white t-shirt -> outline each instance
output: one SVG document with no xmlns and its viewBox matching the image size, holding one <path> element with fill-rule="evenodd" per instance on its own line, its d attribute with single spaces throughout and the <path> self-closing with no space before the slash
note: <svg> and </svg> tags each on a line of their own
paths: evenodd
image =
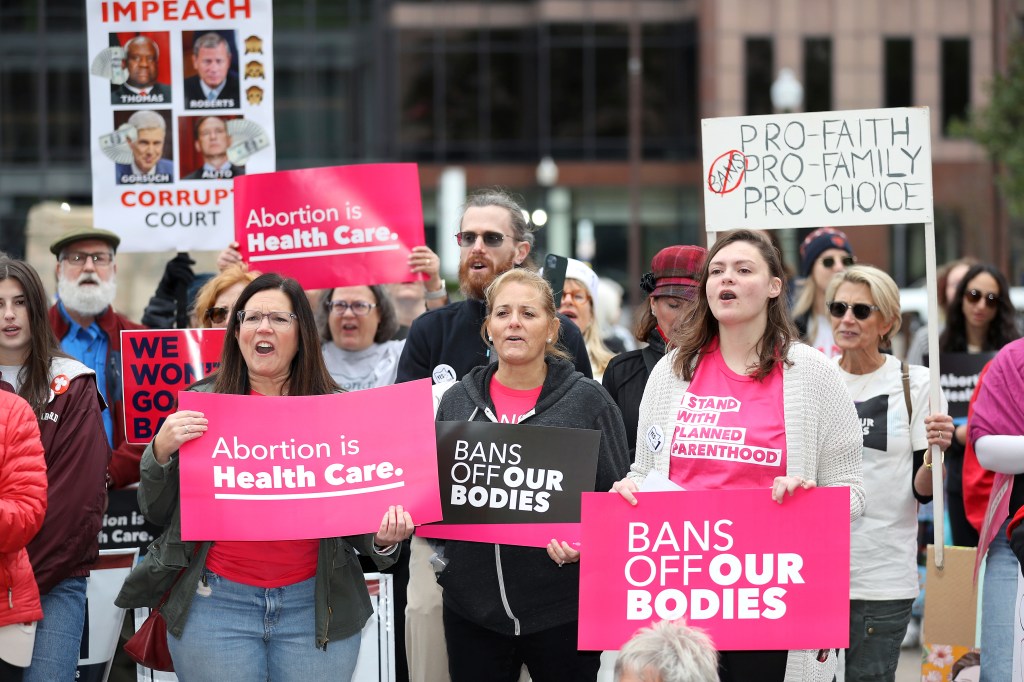
<svg viewBox="0 0 1024 682">
<path fill-rule="evenodd" d="M 811 346 L 825 354 L 825 356 L 831 358 L 840 356 L 842 353 L 841 349 L 835 345 L 831 322 L 830 318 L 826 315 L 815 315 L 816 325 L 816 335 Z"/>
<path fill-rule="evenodd" d="M 910 389 L 913 423 L 909 425 L 901 373 L 901 362 L 888 354 L 882 367 L 870 374 L 858 375 L 841 372 L 857 407 L 864 433 L 863 474 L 866 502 L 865 513 L 851 524 L 850 599 L 874 600 L 911 599 L 917 596 L 919 589 L 916 563 L 917 547 L 917 502 L 913 494 L 913 452 L 928 448 L 924 419 L 929 413 L 929 373 L 926 367 L 910 366 Z M 945 399 L 937 412 L 945 412 Z"/>
<path fill-rule="evenodd" d="M 373 344 L 362 351 L 348 351 L 340 348 L 330 341 L 323 342 L 322 349 L 326 366 L 333 379 L 346 391 L 355 391 L 392 385 L 396 381 L 398 362 L 406 340 L 395 340 Z"/>
</svg>

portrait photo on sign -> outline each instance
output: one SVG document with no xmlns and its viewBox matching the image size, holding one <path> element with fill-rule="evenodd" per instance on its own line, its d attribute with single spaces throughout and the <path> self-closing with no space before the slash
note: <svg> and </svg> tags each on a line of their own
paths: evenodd
<svg viewBox="0 0 1024 682">
<path fill-rule="evenodd" d="M 220 114 L 216 115 L 181 116 L 178 120 L 179 162 L 183 180 L 203 180 L 230 179 L 245 173 L 244 164 L 234 163 L 228 152 L 236 141 L 232 128 L 236 127 L 231 121 L 242 122 L 242 117 L 237 114 Z"/>
<path fill-rule="evenodd" d="M 113 58 L 110 66 L 111 90 L 111 104 L 116 105 L 164 105 L 172 103 L 170 39 L 168 30 L 151 32 L 122 32 L 109 34 L 110 48 L 120 48 L 122 59 Z M 111 50 L 110 54 L 116 54 L 116 50 Z"/>
<path fill-rule="evenodd" d="M 185 109 L 234 109 L 240 106 L 239 64 L 235 30 L 197 30 L 182 32 L 182 44 Z"/>
<path fill-rule="evenodd" d="M 115 161 L 116 184 L 169 183 L 174 181 L 173 146 L 170 110 L 126 110 L 113 112 L 115 134 L 104 136 L 111 142 L 100 144 L 105 154 Z"/>
</svg>

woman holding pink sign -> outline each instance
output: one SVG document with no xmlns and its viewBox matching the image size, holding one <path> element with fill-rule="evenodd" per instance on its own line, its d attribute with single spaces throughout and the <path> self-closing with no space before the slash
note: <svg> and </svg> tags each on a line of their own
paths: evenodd
<svg viewBox="0 0 1024 682">
<path fill-rule="evenodd" d="M 851 520 L 863 514 L 865 502 L 861 471 L 861 430 L 857 413 L 835 365 L 815 350 L 799 342 L 789 316 L 781 257 L 764 234 L 746 229 L 722 234 L 710 250 L 700 274 L 699 287 L 704 293 L 687 312 L 691 316 L 676 323 L 671 341 L 677 346 L 653 368 L 640 407 L 635 461 L 628 476 L 612 487 L 631 503 L 636 504 L 635 492 L 652 469 L 689 490 L 764 488 L 778 504 L 798 490 L 824 486 L 849 486 Z M 775 651 L 721 651 L 719 674 L 722 681 L 831 679 L 836 667 L 835 650 Z M 722 443 L 704 440 L 683 427 L 697 418 L 724 428 L 735 428 L 757 460 L 713 456 Z"/>
<path fill-rule="evenodd" d="M 203 436 L 209 425 L 202 412 L 181 410 L 169 416 L 143 455 L 139 497 L 141 510 L 149 521 L 169 526 L 127 580 L 115 603 L 122 607 L 155 606 L 166 591 L 169 595 L 161 611 L 167 623 L 168 644 L 177 675 L 181 681 L 350 679 L 355 668 L 362 628 L 373 611 L 356 554 L 374 557 L 380 568 L 393 563 L 399 543 L 413 532 L 412 518 L 399 506 L 388 509 L 376 534 L 304 540 L 187 542 L 181 540 L 178 450 L 185 443 Z M 325 395 L 339 390 L 324 366 L 312 309 L 298 282 L 275 274 L 262 275 L 246 286 L 234 304 L 219 371 L 189 390 L 256 396 Z"/>
</svg>

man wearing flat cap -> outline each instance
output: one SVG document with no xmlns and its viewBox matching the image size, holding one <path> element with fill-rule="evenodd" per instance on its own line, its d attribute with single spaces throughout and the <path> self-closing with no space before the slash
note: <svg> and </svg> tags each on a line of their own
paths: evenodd
<svg viewBox="0 0 1024 682">
<path fill-rule="evenodd" d="M 101 229 L 78 229 L 64 235 L 51 244 L 50 250 L 57 258 L 56 272 L 58 299 L 49 312 L 50 324 L 64 351 L 96 372 L 97 384 L 108 406 L 103 413 L 104 426 L 113 454 L 109 467 L 110 487 L 123 488 L 139 480 L 139 464 L 144 447 L 126 443 L 123 416 L 123 386 L 121 374 L 121 330 L 146 329 L 114 311 L 112 305 L 116 292 L 116 272 L 115 255 L 120 239 L 115 233 Z"/>
</svg>

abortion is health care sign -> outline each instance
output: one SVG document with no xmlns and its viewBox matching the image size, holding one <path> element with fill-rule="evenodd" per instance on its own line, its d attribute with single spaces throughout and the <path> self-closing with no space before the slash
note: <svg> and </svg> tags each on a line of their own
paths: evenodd
<svg viewBox="0 0 1024 682">
<path fill-rule="evenodd" d="M 121 332 L 122 360 L 122 373 L 124 388 L 124 409 L 126 440 L 131 443 L 144 445 L 152 441 L 163 422 L 176 409 L 178 392 L 215 371 L 219 366 L 225 335 L 225 329 L 182 329 L 178 330 L 125 330 Z"/>
<path fill-rule="evenodd" d="M 90 151 L 95 225 L 113 230 L 121 237 L 120 252 L 220 250 L 232 240 L 233 181 L 239 176 L 275 171 L 273 16 L 271 0 L 86 0 L 89 66 Z"/>
<path fill-rule="evenodd" d="M 885 224 L 926 223 L 933 221 L 929 110 L 922 107 L 704 119 L 702 125 L 705 218 L 709 232 L 741 228 L 762 229 Z"/>
<path fill-rule="evenodd" d="M 849 488 L 818 488 L 787 497 L 782 505 L 772 501 L 768 489 L 638 493 L 635 508 L 614 493 L 584 493 L 582 504 L 583 548 L 580 585 L 579 648 L 587 650 L 617 650 L 640 628 L 660 620 L 685 619 L 688 624 L 705 629 L 718 650 L 846 648 L 849 636 Z"/>
<path fill-rule="evenodd" d="M 380 388 L 320 396 L 273 397 L 226 395 L 190 391 L 179 393 L 180 408 L 202 411 L 209 422 L 209 431 L 184 445 L 180 452 L 182 538 L 188 540 L 285 540 L 317 538 L 376 532 L 389 505 L 403 505 L 417 524 L 441 519 L 439 499 L 430 380 L 422 380 Z"/>
<path fill-rule="evenodd" d="M 305 169 L 242 177 L 235 182 L 235 237 L 243 257 L 253 269 L 272 271 L 297 279 L 306 289 L 412 281 L 415 276 L 410 272 L 407 259 L 412 248 L 425 243 L 418 169 L 415 164 L 368 164 L 352 166 Z"/>
</svg>

